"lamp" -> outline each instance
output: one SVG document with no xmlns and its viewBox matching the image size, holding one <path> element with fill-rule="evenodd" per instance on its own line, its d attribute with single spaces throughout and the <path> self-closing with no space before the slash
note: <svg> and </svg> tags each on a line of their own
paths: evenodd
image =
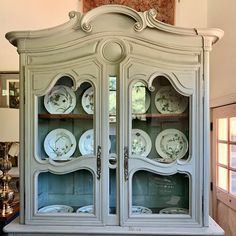
<svg viewBox="0 0 236 236">
<path fill-rule="evenodd" d="M 9 183 L 11 179 L 11 177 L 9 173 L 8 173 L 12 167 L 12 164 L 8 158 L 8 151 L 10 146 L 12 142 L 19 142 L 19 109 L 5 108 L 0 108 L 0 138 L 2 153 L 0 156 L 1 160 L 0 161 L 0 169 L 2 172 L 1 178 L 0 197 L 0 215 L 3 216 L 13 213 L 13 208 L 9 205 L 13 202 L 14 198 L 14 191 L 9 187 Z"/>
</svg>

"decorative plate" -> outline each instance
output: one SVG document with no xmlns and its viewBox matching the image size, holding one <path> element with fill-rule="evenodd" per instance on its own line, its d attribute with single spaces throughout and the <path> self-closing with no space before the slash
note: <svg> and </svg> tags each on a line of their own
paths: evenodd
<svg viewBox="0 0 236 236">
<path fill-rule="evenodd" d="M 163 114 L 169 114 L 173 113 L 174 114 L 183 113 L 186 109 L 188 105 L 188 97 L 184 96 L 180 94 L 171 86 L 163 86 L 162 88 L 158 90 L 156 95 L 155 98 L 155 104 L 158 111 Z"/>
<path fill-rule="evenodd" d="M 89 114 L 93 114 L 94 112 L 94 94 L 93 87 L 90 87 L 83 93 L 82 98 L 82 106 L 85 112 Z"/>
<path fill-rule="evenodd" d="M 137 83 L 132 89 L 132 113 L 137 114 L 145 114 L 148 109 L 150 105 L 150 96 L 148 92 L 146 91 L 146 87 L 141 83 Z"/>
<path fill-rule="evenodd" d="M 152 213 L 151 209 L 141 206 L 132 206 L 132 213 L 135 214 L 152 214 Z"/>
<path fill-rule="evenodd" d="M 151 149 L 151 145 L 152 143 L 150 138 L 148 134 L 142 130 L 138 129 L 132 129 L 131 137 L 132 147 L 132 153 L 133 155 L 137 155 L 145 157 L 150 153 Z"/>
<path fill-rule="evenodd" d="M 188 141 L 185 135 L 180 131 L 176 129 L 166 129 L 161 132 L 158 135 L 155 142 L 156 149 L 158 153 L 164 160 L 164 162 L 172 162 L 177 159 L 181 159 L 185 155 L 188 150 Z"/>
<path fill-rule="evenodd" d="M 176 207 L 168 207 L 170 208 L 165 208 L 159 211 L 160 214 L 187 214 L 189 213 L 188 209 Z"/>
<path fill-rule="evenodd" d="M 71 213 L 73 212 L 73 208 L 69 206 L 65 205 L 49 205 L 44 207 L 43 207 L 38 210 L 39 213 Z"/>
<path fill-rule="evenodd" d="M 52 130 L 46 137 L 44 141 L 44 149 L 47 155 L 54 160 L 67 160 L 72 156 L 75 151 L 76 147 L 76 140 L 73 134 L 69 131 L 65 129 L 60 128 L 58 129 Z"/>
<path fill-rule="evenodd" d="M 62 85 L 56 85 L 58 86 L 54 86 L 50 92 L 44 96 L 44 105 L 47 111 L 51 114 L 67 114 L 71 113 L 74 109 L 76 104 L 76 96 L 74 92 L 69 87 Z"/>
<path fill-rule="evenodd" d="M 76 212 L 77 213 L 84 213 L 93 214 L 94 212 L 94 206 L 92 205 L 87 205 L 89 206 L 84 206 L 77 209 Z"/>
<path fill-rule="evenodd" d="M 94 130 L 92 129 L 90 129 L 86 131 L 81 135 L 79 142 L 79 149 L 82 155 L 86 155 L 93 154 L 94 152 Z M 109 149 L 110 151 L 111 144 L 110 139 L 109 142 Z"/>
</svg>

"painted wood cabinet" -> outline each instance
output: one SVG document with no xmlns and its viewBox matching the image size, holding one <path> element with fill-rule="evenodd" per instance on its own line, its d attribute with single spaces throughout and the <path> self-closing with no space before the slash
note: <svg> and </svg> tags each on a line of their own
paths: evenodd
<svg viewBox="0 0 236 236">
<path fill-rule="evenodd" d="M 54 233 L 58 235 L 112 234 L 115 230 L 117 234 L 146 235 L 223 235 L 222 231 L 209 217 L 208 193 L 209 189 L 208 76 L 209 52 L 216 41 L 222 37 L 223 31 L 216 29 L 185 29 L 164 24 L 155 20 L 156 12 L 152 10 L 142 13 L 123 6 L 109 5 L 97 8 L 83 15 L 77 12 L 69 12 L 70 20 L 66 23 L 54 28 L 37 31 L 29 31 L 9 32 L 6 36 L 11 43 L 16 46 L 20 55 L 21 111 L 21 211 L 20 224 L 15 222 L 4 229 L 11 235 L 38 235 Z"/>
</svg>

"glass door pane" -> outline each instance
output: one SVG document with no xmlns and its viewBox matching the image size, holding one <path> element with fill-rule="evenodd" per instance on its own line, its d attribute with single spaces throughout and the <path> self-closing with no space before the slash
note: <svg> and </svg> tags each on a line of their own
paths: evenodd
<svg viewBox="0 0 236 236">
<path fill-rule="evenodd" d="M 66 209 L 70 212 L 95 214 L 94 204 L 96 204 L 96 200 L 94 194 L 96 170 L 95 168 L 96 158 L 96 144 L 94 124 L 95 110 L 95 94 L 93 85 L 88 82 L 83 82 L 75 92 L 73 81 L 69 76 L 61 76 L 49 92 L 44 95 L 38 97 L 38 140 L 36 149 L 37 153 L 36 157 L 40 163 L 54 166 L 55 173 L 50 173 L 50 171 L 39 173 L 37 180 L 37 189 L 38 193 L 37 204 L 38 213 L 46 213 L 50 214 L 53 210 L 59 213 Z M 77 170 L 64 174 L 64 170 L 61 165 L 68 169 L 66 165 L 72 161 L 77 164 Z"/>
<path fill-rule="evenodd" d="M 226 140 L 224 141 L 228 140 L 228 122 L 227 118 L 220 118 L 222 119 L 218 119 L 218 140 Z"/>
<path fill-rule="evenodd" d="M 226 191 L 228 191 L 228 173 L 227 169 L 219 166 L 218 169 L 218 186 Z"/>
<path fill-rule="evenodd" d="M 49 172 L 40 173 L 38 177 L 38 212 L 43 214 L 48 213 L 48 214 L 53 213 L 59 214 L 64 213 L 78 213 L 76 214 L 85 213 L 94 214 L 93 204 L 94 200 L 94 196 L 93 177 L 92 173 L 87 170 L 80 170 L 67 174 L 61 175 L 53 174 Z"/>
<path fill-rule="evenodd" d="M 117 173 L 117 137 L 116 133 L 117 127 L 117 96 L 117 77 L 115 76 L 109 76 L 109 143 L 109 175 L 109 213 L 112 214 L 116 214 L 117 212 L 116 206 L 117 202 L 117 193 L 116 189 L 117 177 L 116 179 Z"/>
<path fill-rule="evenodd" d="M 230 145 L 230 167 L 231 167 L 236 169 L 236 145 Z"/>
<path fill-rule="evenodd" d="M 228 163 L 228 146 L 226 142 L 226 144 L 224 143 L 218 143 L 218 161 L 220 164 L 227 165 Z"/>
<path fill-rule="evenodd" d="M 94 144 L 94 130 L 93 126 L 94 114 L 94 94 L 92 85 L 87 82 L 83 83 L 76 92 L 72 90 L 72 80 L 68 77 L 62 77 L 50 91 L 44 96 L 38 97 L 38 138 L 37 157 L 42 160 L 59 161 L 68 161 L 84 155 L 94 155 L 95 151 Z"/>
<path fill-rule="evenodd" d="M 185 174 L 177 174 L 168 176 L 164 176 L 152 173 L 145 171 L 137 171 L 134 175 L 132 181 L 132 214 L 189 214 L 189 177 Z"/>
<path fill-rule="evenodd" d="M 235 143 L 236 139 L 236 117 L 232 117 L 231 119 L 230 117 L 230 141 L 234 141 Z"/>
<path fill-rule="evenodd" d="M 132 178 L 132 209 L 130 209 L 130 214 L 189 214 L 189 179 L 188 175 L 182 173 L 178 173 L 174 175 L 162 175 L 156 173 L 156 166 L 162 165 L 163 170 L 171 165 L 175 165 L 177 162 L 186 163 L 189 157 L 189 97 L 181 95 L 171 84 L 168 79 L 162 76 L 157 76 L 153 82 L 154 91 L 149 90 L 145 81 L 138 81 L 132 85 L 132 91 L 131 98 L 132 104 L 131 108 L 132 116 L 131 145 L 132 146 L 130 159 L 139 162 L 140 166 L 134 165 L 138 169 L 134 174 Z M 145 171 L 147 165 L 152 171 Z"/>
<path fill-rule="evenodd" d="M 236 171 L 230 171 L 230 193 L 236 196 Z"/>
</svg>

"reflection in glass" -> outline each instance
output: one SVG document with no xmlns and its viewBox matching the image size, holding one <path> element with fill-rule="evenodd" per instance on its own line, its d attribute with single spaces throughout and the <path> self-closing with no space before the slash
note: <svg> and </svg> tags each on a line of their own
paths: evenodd
<svg viewBox="0 0 236 236">
<path fill-rule="evenodd" d="M 230 193 L 234 194 L 236 197 L 236 172 L 234 171 L 230 171 Z"/>
<path fill-rule="evenodd" d="M 38 209 L 40 213 L 44 212 L 39 209 L 47 209 L 46 213 L 50 213 L 55 209 L 56 205 L 63 206 L 63 210 L 61 209 L 56 212 L 59 213 L 65 210 L 69 212 L 76 212 L 78 208 L 90 205 L 93 205 L 94 201 L 94 197 L 93 176 L 88 170 L 78 170 L 78 171 L 62 175 L 53 174 L 49 172 L 40 173 L 38 177 Z M 48 210 L 49 207 L 52 210 Z M 72 207 L 73 211 L 70 210 Z"/>
<path fill-rule="evenodd" d="M 112 214 L 116 214 L 116 169 L 110 169 L 110 178 L 109 195 L 109 213 Z"/>
<path fill-rule="evenodd" d="M 228 185 L 227 187 L 228 179 L 228 173 L 227 169 L 222 167 L 218 166 L 218 186 L 223 189 L 227 191 L 228 191 Z"/>
<path fill-rule="evenodd" d="M 220 118 L 222 119 L 218 119 L 218 140 L 223 140 L 227 141 L 228 139 L 227 135 L 228 129 L 228 123 L 227 118 Z"/>
<path fill-rule="evenodd" d="M 109 76 L 109 113 L 110 115 L 114 115 L 115 117 L 116 113 L 116 77 L 114 76 Z"/>
<path fill-rule="evenodd" d="M 224 143 L 218 143 L 218 161 L 220 164 L 227 165 L 228 163 L 228 145 Z"/>
<path fill-rule="evenodd" d="M 115 76 L 109 76 L 109 123 L 109 134 L 110 146 L 108 159 L 109 163 L 108 165 L 109 167 L 109 214 L 116 214 L 117 195 L 116 178 L 117 173 L 116 169 L 117 157 L 117 144 L 116 133 L 117 125 L 116 120 L 117 108 L 116 104 L 117 94 L 117 85 L 116 87 L 117 81 L 117 77 Z"/>
<path fill-rule="evenodd" d="M 173 214 L 188 214 L 189 204 L 189 179 L 187 175 L 178 173 L 170 176 L 164 176 L 156 174 L 146 171 L 137 171 L 134 175 L 132 181 L 132 214 L 156 214 L 160 213 Z"/>
<path fill-rule="evenodd" d="M 232 117 L 231 119 L 230 117 L 230 140 L 232 141 L 236 141 L 236 117 Z"/>
<path fill-rule="evenodd" d="M 146 90 L 146 89 L 145 85 L 141 82 L 136 82 L 132 88 L 132 113 L 137 114 L 141 114 L 145 113 L 150 105 L 150 96 Z"/>
<path fill-rule="evenodd" d="M 230 166 L 234 168 L 236 168 L 236 145 L 230 145 Z"/>
</svg>

